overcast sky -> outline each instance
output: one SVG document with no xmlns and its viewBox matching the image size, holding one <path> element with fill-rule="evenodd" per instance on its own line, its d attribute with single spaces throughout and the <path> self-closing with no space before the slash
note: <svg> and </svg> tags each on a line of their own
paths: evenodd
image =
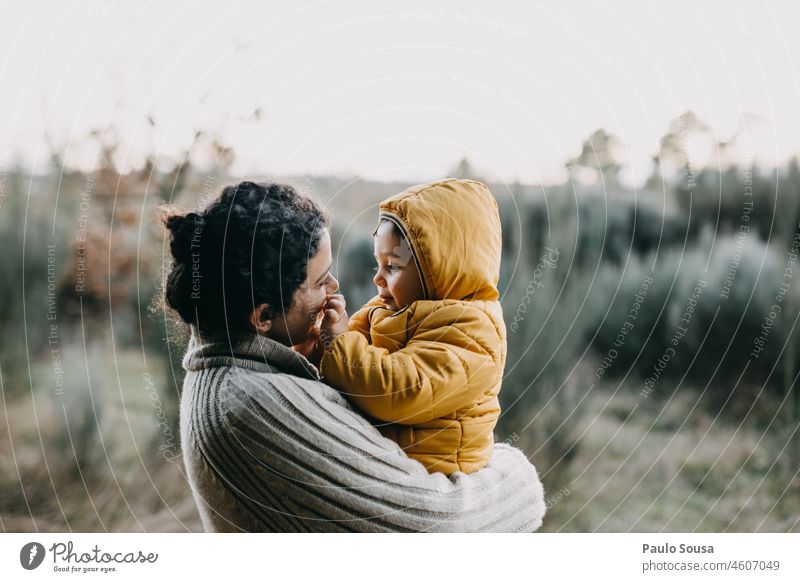
<svg viewBox="0 0 800 582">
<path fill-rule="evenodd" d="M 40 170 L 47 161 L 46 137 L 65 149 L 71 164 L 91 165 L 95 151 L 86 134 L 113 127 L 120 140 L 120 158 L 136 165 L 147 150 L 173 156 L 186 147 L 197 129 L 219 133 L 237 152 L 236 173 L 356 173 L 376 179 L 426 179 L 439 176 L 466 154 L 488 179 L 553 182 L 563 179 L 563 160 L 578 153 L 582 139 L 600 126 L 619 136 L 627 147 L 632 180 L 642 181 L 670 119 L 689 108 L 712 127 L 718 140 L 726 140 L 742 125 L 743 113 L 754 114 L 747 124 L 747 144 L 765 164 L 784 160 L 800 150 L 799 9 L 795 2 L 522 2 L 441 2 L 435 11 L 429 2 L 403 2 L 402 10 L 380 2 L 250 2 L 188 3 L 97 0 L 67 2 L 11 0 L 0 9 L 0 168 L 17 154 Z"/>
</svg>

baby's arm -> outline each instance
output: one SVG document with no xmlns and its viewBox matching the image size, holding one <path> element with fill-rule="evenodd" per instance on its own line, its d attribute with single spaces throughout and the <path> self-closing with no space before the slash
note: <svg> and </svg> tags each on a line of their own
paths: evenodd
<svg viewBox="0 0 800 582">
<path fill-rule="evenodd" d="M 502 373 L 496 364 L 494 346 L 482 346 L 475 338 L 485 336 L 485 329 L 493 324 L 483 312 L 472 307 L 460 305 L 445 305 L 420 322 L 414 335 L 403 349 L 390 353 L 385 349 L 372 346 L 362 334 L 352 331 L 339 335 L 328 344 L 321 362 L 321 373 L 330 384 L 350 395 L 357 405 L 372 416 L 380 420 L 405 424 L 418 424 L 447 415 L 475 401 L 486 391 L 498 382 Z"/>
<path fill-rule="evenodd" d="M 360 309 L 349 318 L 349 330 L 359 332 L 369 341 L 370 337 L 370 314 L 373 308 L 382 306 L 383 304 L 379 296 L 376 295 Z"/>
</svg>

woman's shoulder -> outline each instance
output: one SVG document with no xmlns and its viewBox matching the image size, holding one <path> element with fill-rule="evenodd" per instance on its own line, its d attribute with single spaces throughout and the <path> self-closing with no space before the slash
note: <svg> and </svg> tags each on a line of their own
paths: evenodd
<svg viewBox="0 0 800 582">
<path fill-rule="evenodd" d="M 243 407 L 250 408 L 255 405 L 268 406 L 272 409 L 290 408 L 301 411 L 311 411 L 320 408 L 350 407 L 343 395 L 333 388 L 322 382 L 285 373 L 273 373 L 247 370 L 231 367 L 224 374 L 219 393 L 220 404 L 229 412 L 234 413 Z"/>
<path fill-rule="evenodd" d="M 223 373 L 224 379 L 222 390 L 226 395 L 246 394 L 254 397 L 258 397 L 271 394 L 283 394 L 295 401 L 294 395 L 309 395 L 315 399 L 336 400 L 339 393 L 323 382 L 283 372 L 269 372 L 246 370 L 235 366 L 231 366 Z"/>
<path fill-rule="evenodd" d="M 202 411 L 195 405 L 195 413 L 231 436 L 236 443 L 244 439 L 254 439 L 292 450 L 305 447 L 301 442 L 315 442 L 314 446 L 327 454 L 345 454 L 381 458 L 370 463 L 387 464 L 387 455 L 398 462 L 405 457 L 395 443 L 382 437 L 370 421 L 356 411 L 339 391 L 321 382 L 282 373 L 270 373 L 242 370 L 232 367 L 222 371 L 211 407 L 207 399 Z"/>
</svg>

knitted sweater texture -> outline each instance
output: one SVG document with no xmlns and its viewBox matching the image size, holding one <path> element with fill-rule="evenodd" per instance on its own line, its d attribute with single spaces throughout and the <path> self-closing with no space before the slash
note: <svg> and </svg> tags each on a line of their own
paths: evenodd
<svg viewBox="0 0 800 582">
<path fill-rule="evenodd" d="M 232 337 L 201 337 L 193 326 L 191 341 L 182 363 L 186 373 L 181 401 L 180 425 L 184 459 L 190 483 L 205 528 L 209 531 L 310 532 L 472 532 L 483 531 L 528 532 L 538 529 L 545 511 L 543 489 L 535 469 L 519 449 L 497 443 L 490 464 L 475 473 L 429 474 L 422 464 L 407 457 L 396 443 L 385 438 L 334 389 L 319 381 L 319 372 L 308 360 L 282 344 L 255 334 L 242 334 Z"/>
</svg>

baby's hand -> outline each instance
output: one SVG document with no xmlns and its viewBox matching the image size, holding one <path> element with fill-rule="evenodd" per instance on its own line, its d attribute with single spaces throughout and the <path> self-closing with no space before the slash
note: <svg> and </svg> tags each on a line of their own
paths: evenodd
<svg viewBox="0 0 800 582">
<path fill-rule="evenodd" d="M 349 330 L 348 329 L 349 318 L 346 309 L 346 303 L 343 295 L 339 294 L 328 295 L 324 309 L 324 315 L 321 326 L 321 335 L 323 342 L 327 343 L 331 339 Z"/>
</svg>

